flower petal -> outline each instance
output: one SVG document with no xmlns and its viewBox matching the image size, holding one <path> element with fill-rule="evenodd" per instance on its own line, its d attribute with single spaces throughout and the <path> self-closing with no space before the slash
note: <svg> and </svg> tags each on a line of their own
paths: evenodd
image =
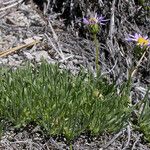
<svg viewBox="0 0 150 150">
<path fill-rule="evenodd" d="M 135 33 L 134 37 L 136 37 L 134 38 L 138 40 L 139 37 L 143 37 L 139 34 Z"/>
<path fill-rule="evenodd" d="M 88 20 L 89 19 L 83 18 L 83 23 L 88 25 L 89 24 L 90 24 Z"/>
<path fill-rule="evenodd" d="M 149 41 L 148 36 L 144 36 L 144 37 L 140 34 L 136 33 L 133 35 L 129 34 L 127 38 L 124 39 L 130 42 L 131 41 L 135 41 L 137 46 L 138 44 L 142 49 L 144 45 L 145 46 L 150 46 L 150 39 Z"/>
<path fill-rule="evenodd" d="M 144 35 L 144 39 L 146 39 L 147 41 L 148 37 L 147 34 L 145 37 Z"/>
</svg>

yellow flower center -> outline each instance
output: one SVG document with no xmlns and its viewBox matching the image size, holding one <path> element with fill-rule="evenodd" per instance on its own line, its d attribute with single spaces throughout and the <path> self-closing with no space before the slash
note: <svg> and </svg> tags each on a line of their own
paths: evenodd
<svg viewBox="0 0 150 150">
<path fill-rule="evenodd" d="M 95 18 L 90 18 L 89 21 L 91 23 L 95 23 L 93 24 L 97 23 L 97 19 Z"/>
<path fill-rule="evenodd" d="M 137 42 L 139 46 L 140 45 L 146 45 L 144 46 L 148 45 L 149 41 L 143 38 L 144 37 L 139 37 Z"/>
</svg>

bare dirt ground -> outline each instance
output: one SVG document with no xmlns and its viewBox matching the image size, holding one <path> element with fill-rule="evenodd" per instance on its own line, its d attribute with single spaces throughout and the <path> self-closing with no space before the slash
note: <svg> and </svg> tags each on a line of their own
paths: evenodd
<svg viewBox="0 0 150 150">
<path fill-rule="evenodd" d="M 79 70 L 81 66 L 94 72 L 95 69 L 94 60 L 95 51 L 93 43 L 80 22 L 76 21 L 88 13 L 88 9 L 98 10 L 108 18 L 111 20 L 106 25 L 100 34 L 99 39 L 101 46 L 101 50 L 100 63 L 103 75 L 105 75 L 111 80 L 115 80 L 118 85 L 127 78 L 128 70 L 136 61 L 132 49 L 133 44 L 128 44 L 125 40 L 125 36 L 130 33 L 138 32 L 145 34 L 150 35 L 150 18 L 147 11 L 145 12 L 141 6 L 127 0 L 107 2 L 108 1 L 102 1 L 90 3 L 88 0 L 86 4 L 83 0 L 80 5 L 74 4 L 74 9 L 67 10 L 67 2 L 62 5 L 56 0 L 55 5 L 50 1 L 45 1 L 46 7 L 44 7 L 44 2 L 37 6 L 38 3 L 30 1 L 26 3 L 22 0 L 18 1 L 12 0 L 0 0 L 0 65 L 6 65 L 15 68 L 24 65 L 27 61 L 31 61 L 33 63 L 40 63 L 41 58 L 45 59 L 50 63 L 60 63 L 63 68 L 70 69 L 74 74 Z M 17 131 L 11 127 L 5 132 L 0 141 L 0 149 L 15 150 L 29 149 L 30 150 L 69 149 L 69 145 L 64 137 L 45 137 L 42 133 L 40 127 L 32 125 Z M 146 150 L 150 149 L 149 144 L 144 141 L 143 134 L 136 131 L 129 125 L 127 128 L 114 135 L 109 135 L 105 134 L 98 137 L 92 137 L 84 134 L 76 138 L 72 143 L 73 149 L 78 150 L 100 150 L 104 149 L 111 150 L 119 150 L 123 149 L 136 150 Z M 146 89 L 150 83 L 150 57 L 150 53 L 148 53 L 144 59 L 136 75 L 131 96 L 134 103 L 138 102 L 146 94 Z M 64 10 L 60 14 L 59 7 Z"/>
</svg>

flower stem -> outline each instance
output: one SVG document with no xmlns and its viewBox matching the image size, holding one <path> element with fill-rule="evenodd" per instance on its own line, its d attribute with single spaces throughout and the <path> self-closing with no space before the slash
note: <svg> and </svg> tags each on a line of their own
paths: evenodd
<svg viewBox="0 0 150 150">
<path fill-rule="evenodd" d="M 100 71 L 100 67 L 98 61 L 99 63 L 99 45 L 98 40 L 96 34 L 93 34 L 94 41 L 96 49 L 95 62 L 96 68 L 96 72 L 97 78 L 99 75 Z"/>
<path fill-rule="evenodd" d="M 142 61 L 145 56 L 146 52 L 148 51 L 148 47 L 147 47 L 144 52 L 140 59 L 139 60 L 137 64 L 131 74 L 131 77 L 133 77 L 136 72 Z"/>
</svg>

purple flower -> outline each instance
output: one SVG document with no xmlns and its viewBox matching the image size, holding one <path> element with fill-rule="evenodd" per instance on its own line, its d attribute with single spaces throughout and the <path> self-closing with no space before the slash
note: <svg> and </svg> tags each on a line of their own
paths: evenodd
<svg viewBox="0 0 150 150">
<path fill-rule="evenodd" d="M 145 46 L 150 46 L 150 39 L 149 41 L 148 36 L 144 36 L 144 37 L 139 34 L 135 33 L 134 35 L 129 34 L 128 38 L 125 39 L 130 42 L 132 41 L 136 42 L 136 44 L 140 46 L 142 49 L 144 45 Z"/>
<path fill-rule="evenodd" d="M 97 12 L 95 15 L 91 17 L 83 18 L 83 23 L 87 25 L 93 25 L 98 24 L 105 25 L 105 22 L 109 20 L 107 19 L 103 19 L 105 18 L 101 15 L 102 16 L 97 16 Z"/>
</svg>

